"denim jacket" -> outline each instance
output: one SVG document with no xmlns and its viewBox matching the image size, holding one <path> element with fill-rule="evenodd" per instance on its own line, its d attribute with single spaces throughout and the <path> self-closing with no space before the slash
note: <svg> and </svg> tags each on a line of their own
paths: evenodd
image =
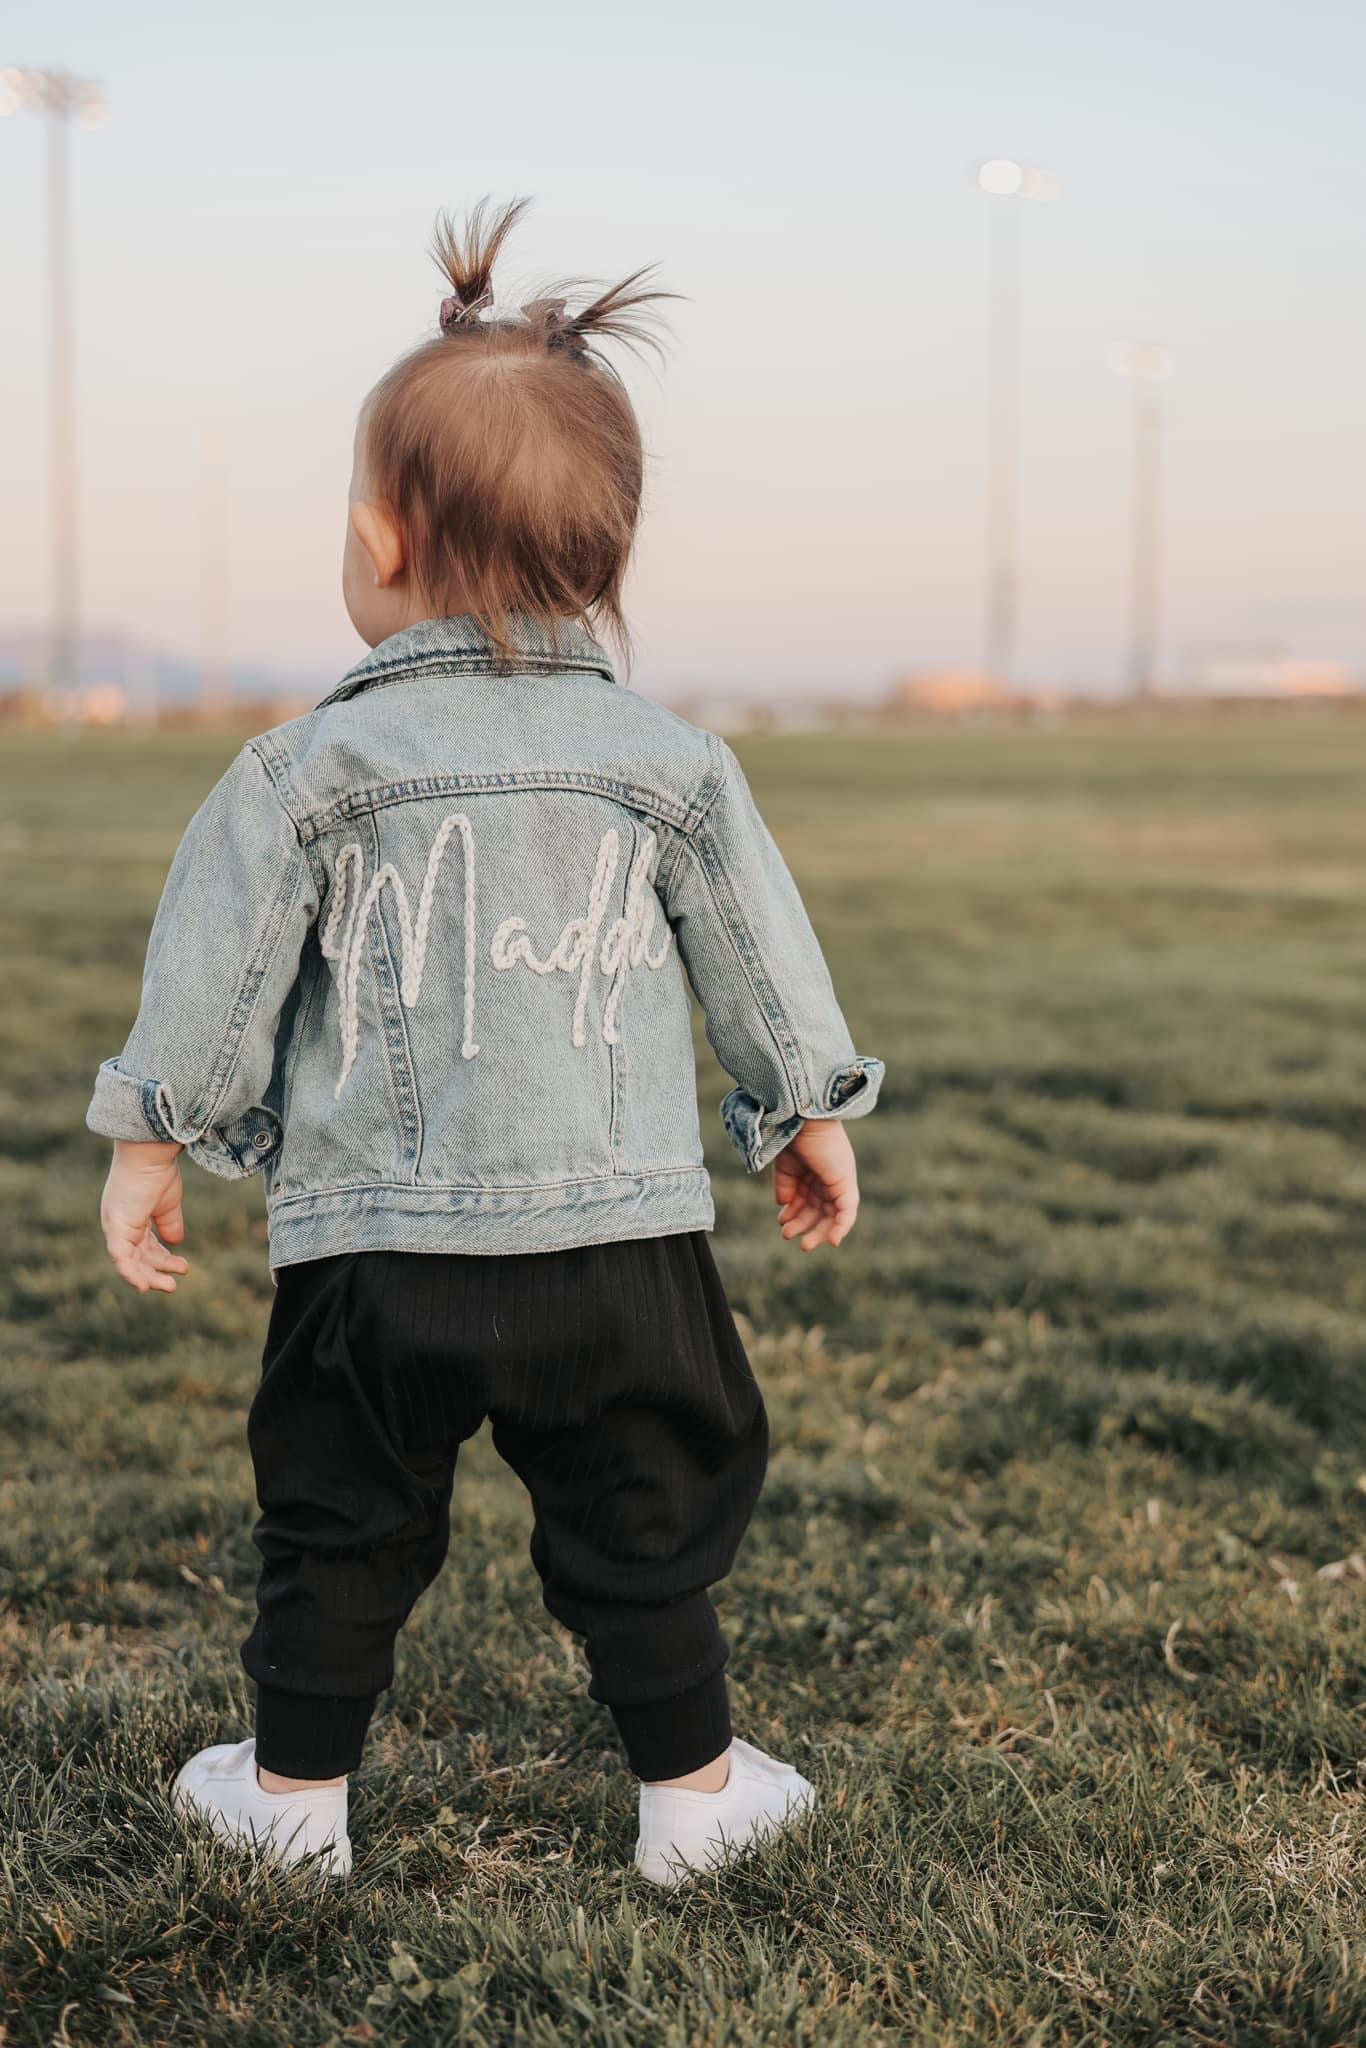
<svg viewBox="0 0 1366 2048">
<path fill-rule="evenodd" d="M 823 958 L 791 878 L 726 744 L 618 683 L 606 654 L 582 628 L 565 626 L 553 641 L 522 620 L 502 668 L 468 617 L 415 625 L 380 644 L 319 707 L 250 741 L 194 817 L 175 858 L 150 938 L 140 1011 L 123 1053 L 101 1066 L 86 1122 L 108 1138 L 175 1140 L 216 1174 L 266 1176 L 272 1266 L 363 1249 L 508 1253 L 709 1228 L 714 1218 L 699 1133 L 686 971 L 720 1062 L 737 1084 L 721 1106 L 726 1129 L 752 1171 L 767 1165 L 808 1117 L 855 1117 L 874 1106 L 883 1063 L 855 1055 Z"/>
</svg>

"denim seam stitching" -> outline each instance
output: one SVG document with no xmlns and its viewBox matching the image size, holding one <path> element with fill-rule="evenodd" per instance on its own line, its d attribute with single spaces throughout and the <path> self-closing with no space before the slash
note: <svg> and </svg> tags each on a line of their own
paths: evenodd
<svg viewBox="0 0 1366 2048">
<path fill-rule="evenodd" d="M 629 1175 L 597 1175 L 563 1181 L 508 1184 L 478 1184 L 425 1182 L 416 1188 L 409 1182 L 368 1180 L 360 1183 L 330 1184 L 326 1187 L 306 1189 L 280 1197 L 272 1206 L 273 1213 L 286 1206 L 336 1195 L 384 1193 L 436 1195 L 446 1193 L 487 1195 L 555 1193 L 563 1189 L 590 1187 L 619 1188 L 621 1182 L 705 1178 L 705 1165 L 637 1170 Z"/>
<path fill-rule="evenodd" d="M 586 673 L 599 675 L 617 687 L 624 687 L 607 658 L 596 660 L 584 657 L 519 655 L 515 666 L 500 668 L 485 655 L 443 652 L 424 657 L 405 657 L 390 663 L 368 666 L 346 678 L 314 708 L 322 709 L 376 688 L 385 688 L 409 679 L 447 675 L 453 678 L 471 676 L 501 681 L 523 676 L 542 677 L 549 675 Z"/>
<path fill-rule="evenodd" d="M 711 765 L 708 774 L 699 786 L 699 794 L 694 800 L 696 815 L 688 836 L 693 837 L 705 822 L 728 779 L 727 750 L 724 743 L 717 734 L 707 733 L 708 748 Z"/>
<path fill-rule="evenodd" d="M 289 762 L 270 734 L 259 736 L 248 743 L 246 751 L 254 755 L 267 779 L 282 810 L 289 821 L 301 846 L 304 842 L 303 827 L 287 799 L 286 790 L 289 780 Z"/>
<path fill-rule="evenodd" d="M 613 1176 L 621 1174 L 619 1157 L 621 1129 L 624 1046 L 620 1029 L 615 1027 L 613 1037 L 607 1040 L 609 1083 L 608 1156 Z M 631 856 L 624 864 L 622 883 L 622 907 L 619 915 L 624 924 L 627 915 L 630 897 L 630 879 L 634 872 L 640 847 L 639 822 L 633 817 Z M 619 1027 L 621 1003 L 626 995 L 624 990 L 617 1009 L 617 1023 Z M 608 1003 L 612 997 L 609 988 Z"/>
<path fill-rule="evenodd" d="M 243 752 L 250 755 L 267 782 L 295 836 L 296 869 L 287 892 L 275 895 L 271 915 L 252 961 L 241 974 L 229 1018 L 201 1103 L 207 1105 L 199 1115 L 187 1115 L 184 1124 L 198 1133 L 190 1142 L 200 1144 L 214 1140 L 241 1168 L 244 1164 L 228 1142 L 219 1136 L 215 1128 L 224 1097 L 230 1088 L 264 980 L 275 958 L 300 887 L 301 876 L 311 872 L 298 824 L 284 803 L 275 778 L 255 743 L 249 743 Z M 259 1170 L 265 1163 L 258 1155 L 245 1170 L 249 1173 Z"/>
<path fill-rule="evenodd" d="M 447 669 L 457 673 L 474 673 L 500 678 L 529 674 L 588 671 L 616 677 L 608 656 L 595 657 L 582 654 L 539 654 L 530 649 L 518 650 L 513 662 L 500 664 L 497 658 L 479 650 L 436 649 L 426 653 L 406 653 L 387 660 L 360 663 L 343 678 L 332 694 L 347 689 L 355 691 L 376 681 L 397 680 L 408 674 Z"/>
<path fill-rule="evenodd" d="M 292 1048 L 304 1044 L 307 1027 L 321 998 L 324 1008 L 329 978 L 320 949 L 318 972 L 312 976 L 296 1013 L 293 1031 Z M 307 875 L 317 897 L 320 913 L 326 892 L 326 871 L 320 852 L 316 853 L 312 844 L 301 839 L 300 844 Z M 279 1115 L 282 1133 L 288 1128 L 288 1113 L 293 1104 L 297 1074 L 297 1062 L 290 1059 L 286 1052 Z M 320 938 L 320 923 L 316 918 L 309 930 Z M 300 970 L 302 973 L 302 948 Z"/>
<path fill-rule="evenodd" d="M 293 1044 L 302 1044 L 310 1021 L 318 1002 L 320 989 L 325 989 L 326 969 L 321 966 L 319 972 L 311 977 L 297 1010 L 293 1030 Z M 291 1060 L 286 1052 L 283 1061 L 284 1073 L 279 1115 L 282 1132 L 288 1129 L 290 1111 L 293 1104 L 297 1074 L 297 1061 Z"/>
<path fill-rule="evenodd" d="M 427 777 L 377 785 L 340 797 L 299 825 L 300 837 L 312 842 L 335 825 L 401 804 L 457 795 L 504 794 L 553 789 L 610 797 L 626 808 L 660 820 L 689 834 L 700 821 L 688 807 L 669 798 L 608 777 L 566 770 L 538 769 Z"/>
<path fill-rule="evenodd" d="M 377 965 L 372 961 L 377 1007 L 380 1013 L 381 1037 L 385 1048 L 400 1130 L 411 1151 L 413 1180 L 415 1184 L 426 1135 L 403 1003 L 401 978 L 395 968 L 381 901 L 376 901 L 375 916 L 390 986 L 387 991 L 381 987 Z M 373 816 L 368 820 L 371 828 L 372 854 L 377 872 L 381 864 L 378 828 Z M 395 1045 L 400 1040 L 406 1068 L 406 1078 L 395 1071 Z M 411 1095 L 412 1116 L 405 1115 L 407 1096 Z M 407 1138 L 410 1125 L 414 1128 L 411 1141 Z M 366 935 L 357 934 L 358 942 Z"/>
<path fill-rule="evenodd" d="M 213 1132 L 225 1097 L 235 1075 L 241 1052 L 265 978 L 278 952 L 289 917 L 299 893 L 300 873 L 296 870 L 288 893 L 275 897 L 272 922 L 268 924 L 251 966 L 244 971 L 218 1056 L 205 1095 L 210 1106 L 206 1114 L 190 1120 L 200 1126 L 201 1138 Z M 300 846 L 297 870 L 308 871 Z M 251 1170 L 257 1170 L 265 1161 L 257 1160 Z"/>
<path fill-rule="evenodd" d="M 160 1097 L 165 1084 L 163 1080 L 148 1080 L 140 1083 L 134 1082 L 139 1090 L 139 1106 L 144 1119 L 156 1138 L 162 1142 L 175 1142 L 173 1128 L 163 1114 L 160 1105 Z"/>
<path fill-rule="evenodd" d="M 667 909 L 667 895 L 684 849 L 704 823 L 724 781 L 724 761 L 718 750 L 720 744 L 716 735 L 706 731 L 708 766 L 693 792 L 686 801 L 682 820 L 659 819 L 671 831 L 671 842 L 666 855 L 662 853 L 656 869 L 654 888 Z"/>
<path fill-rule="evenodd" d="M 800 1105 L 813 1100 L 800 1050 L 785 1011 L 759 960 L 753 935 L 720 856 L 710 852 L 704 840 L 692 839 L 688 843 L 712 902 L 719 926 L 726 932 L 746 980 L 757 1011 L 765 1023 L 778 1053 L 796 1114 L 805 1114 Z M 728 904 L 722 906 L 717 887 L 724 886 Z M 741 946 L 740 933 L 744 934 L 748 946 Z"/>
</svg>

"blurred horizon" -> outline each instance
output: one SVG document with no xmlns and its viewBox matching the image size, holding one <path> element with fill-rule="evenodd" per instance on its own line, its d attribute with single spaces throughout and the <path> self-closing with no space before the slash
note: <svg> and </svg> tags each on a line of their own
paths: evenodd
<svg viewBox="0 0 1366 2048">
<path fill-rule="evenodd" d="M 1117 340 L 1154 339 L 1174 351 L 1177 373 L 1164 388 L 1161 669 L 1176 677 L 1216 650 L 1264 648 L 1366 671 L 1357 497 L 1366 444 L 1360 368 L 1366 288 L 1357 262 L 1366 181 L 1356 104 L 1366 18 L 1335 0 L 1300 6 L 1157 3 L 1136 14 L 1051 2 L 1026 11 L 976 0 L 950 13 L 857 1 L 840 13 L 748 1 L 710 16 L 665 3 L 570 14 L 519 6 L 461 21 L 398 2 L 378 30 L 370 9 L 244 6 L 212 24 L 139 0 L 109 7 L 16 0 L 7 17 L 0 64 L 61 65 L 104 86 L 108 123 L 72 134 L 83 628 L 197 663 L 211 632 L 236 675 L 267 670 L 307 695 L 360 653 L 340 602 L 338 568 L 354 412 L 377 375 L 434 324 L 441 287 L 424 251 L 437 208 L 524 191 L 537 199 L 502 275 L 500 296 L 557 272 L 611 277 L 654 259 L 678 303 L 664 371 L 622 361 L 652 452 L 646 519 L 628 602 L 645 689 L 877 695 L 897 673 L 982 663 L 986 468 L 988 211 L 973 166 L 1005 153 L 1055 173 L 1057 198 L 1022 208 L 1019 683 L 1026 688 L 1118 690 L 1127 635 L 1132 393 L 1106 366 Z M 41 631 L 48 603 L 48 401 L 42 121 L 26 113 L 0 123 L 0 364 L 8 487 L 0 504 L 0 636 Z"/>
</svg>

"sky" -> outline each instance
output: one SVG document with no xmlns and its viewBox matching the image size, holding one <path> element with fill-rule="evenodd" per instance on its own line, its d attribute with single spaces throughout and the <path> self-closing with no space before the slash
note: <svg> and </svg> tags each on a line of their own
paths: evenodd
<svg viewBox="0 0 1366 2048">
<path fill-rule="evenodd" d="M 955 0 L 846 0 L 837 10 L 798 0 L 455 8 L 243 0 L 229 9 L 153 0 L 8 0 L 0 63 L 64 65 L 107 89 L 109 120 L 73 134 L 84 622 L 194 656 L 225 603 L 232 658 L 326 683 L 358 655 L 337 587 L 352 429 L 360 399 L 395 356 L 433 329 L 442 287 L 425 251 L 435 212 L 489 194 L 535 196 L 502 286 L 568 272 L 610 278 L 653 260 L 679 300 L 664 369 L 624 364 L 651 449 L 646 518 L 628 599 L 644 688 L 869 693 L 908 669 L 982 660 L 989 208 L 1022 209 L 1019 680 L 1044 686 L 1113 688 L 1123 671 L 1128 599 L 1131 389 L 1106 366 L 1116 340 L 1161 340 L 1177 365 L 1163 389 L 1163 667 L 1175 674 L 1207 648 L 1260 641 L 1366 666 L 1361 490 L 1366 471 L 1366 148 L 1360 116 L 1366 12 L 1355 0 Z M 47 413 L 42 121 L 28 113 L 0 122 L 0 630 L 41 624 L 48 601 Z M 1049 203 L 986 200 L 973 168 L 998 155 L 1048 167 L 1058 184 Z"/>
</svg>

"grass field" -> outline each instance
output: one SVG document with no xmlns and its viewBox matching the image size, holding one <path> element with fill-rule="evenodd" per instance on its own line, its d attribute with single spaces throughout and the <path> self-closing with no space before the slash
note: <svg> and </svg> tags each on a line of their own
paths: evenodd
<svg viewBox="0 0 1366 2048">
<path fill-rule="evenodd" d="M 118 1292 L 95 1229 L 102 1152 L 81 1126 L 92 1072 L 131 1020 L 148 917 L 179 828 L 233 744 L 199 737 L 7 739 L 0 824 L 5 875 L 0 1617 L 0 1969 L 7 2044 L 465 2042 L 480 2048 L 788 2048 L 788 2044 L 1352 2044 L 1366 2035 L 1366 1264 L 1366 920 L 1366 724 L 1327 712 L 762 741 L 742 750 L 826 941 L 859 1046 L 888 1060 L 884 1107 L 857 1130 L 866 1209 L 848 1246 L 807 1260 L 778 1242 L 766 1191 L 723 1156 L 715 1070 L 701 1073 L 720 1212 L 717 1247 L 773 1416 L 770 1483 L 722 1604 L 738 1728 L 815 1779 L 823 1809 L 776 1853 L 669 1897 L 627 1877 L 635 1803 L 604 1712 L 585 1699 L 580 1651 L 539 1609 L 524 1499 L 481 1438 L 461 1465 L 451 1563 L 413 1622 L 353 1800 L 356 1876 L 321 1897 L 298 1877 L 261 1881 L 171 1821 L 161 1789 L 187 1750 L 248 1729 L 248 1691 L 235 1659 L 251 1606 L 253 1502 L 242 1431 L 270 1294 L 258 1192 L 191 1178 L 191 1279 L 173 1301 Z"/>
</svg>

